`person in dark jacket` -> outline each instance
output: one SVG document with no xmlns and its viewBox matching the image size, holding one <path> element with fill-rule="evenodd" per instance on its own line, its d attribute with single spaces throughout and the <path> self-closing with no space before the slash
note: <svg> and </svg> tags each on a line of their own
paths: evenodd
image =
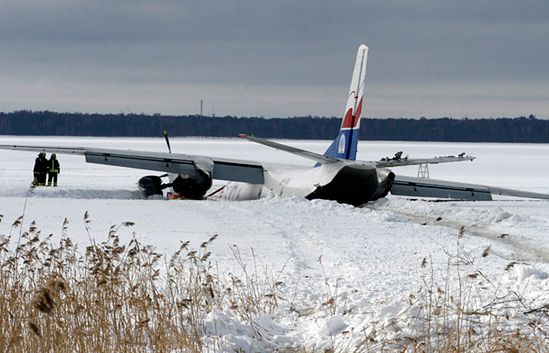
<svg viewBox="0 0 549 353">
<path fill-rule="evenodd" d="M 34 177 L 33 184 L 37 186 L 45 186 L 48 167 L 48 161 L 46 158 L 46 154 L 42 151 L 35 160 L 35 164 L 33 170 Z"/>
<path fill-rule="evenodd" d="M 47 186 L 52 186 L 52 182 L 53 180 L 53 187 L 57 187 L 58 174 L 60 173 L 60 165 L 55 153 L 52 153 L 47 165 L 48 171 L 48 182 Z"/>
</svg>

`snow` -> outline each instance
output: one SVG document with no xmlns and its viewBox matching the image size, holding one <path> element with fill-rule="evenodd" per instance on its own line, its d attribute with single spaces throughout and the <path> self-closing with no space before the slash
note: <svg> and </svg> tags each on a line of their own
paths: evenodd
<svg viewBox="0 0 549 353">
<path fill-rule="evenodd" d="M 0 226 L 0 235 L 9 233 L 12 222 L 24 213 L 26 227 L 34 220 L 42 233 L 60 236 L 64 217 L 69 219 L 69 235 L 83 248 L 89 243 L 82 216 L 88 211 L 92 220 L 90 225 L 92 237 L 104 240 L 111 225 L 131 221 L 136 224 L 131 228 L 120 228 L 120 236 L 127 241 L 135 234 L 141 241 L 169 254 L 188 239 L 195 248 L 215 234 L 220 235 L 210 248 L 222 275 L 242 271 L 233 254 L 235 248 L 250 267 L 256 259 L 282 282 L 280 307 L 271 315 L 260 315 L 254 318 L 254 329 L 229 312 L 211 313 L 206 317 L 205 340 L 213 347 L 220 347 L 211 337 L 222 336 L 223 350 L 261 351 L 304 346 L 313 351 L 329 349 L 350 350 L 382 326 L 387 337 L 419 330 L 417 318 L 424 314 L 420 306 L 425 280 L 445 290 L 454 291 L 461 283 L 470 288 L 484 288 L 472 297 L 481 302 L 514 291 L 524 297 L 524 305 L 534 308 L 549 304 L 549 201 L 502 198 L 492 202 L 433 202 L 391 197 L 358 208 L 323 200 L 308 201 L 302 198 L 271 198 L 244 202 L 144 200 L 137 191 L 136 182 L 141 176 L 160 173 L 87 164 L 81 156 L 59 156 L 61 164 L 60 187 L 29 189 L 35 153 L 0 151 L 0 213 L 4 216 Z M 415 158 L 467 153 L 480 157 L 476 161 L 430 167 L 432 178 L 475 183 L 549 193 L 549 145 L 391 142 L 361 142 L 358 159 L 377 160 L 401 150 Z M 236 139 L 172 139 L 172 149 L 176 152 L 310 166 L 309 160 Z M 65 146 L 86 146 L 156 151 L 165 151 L 163 139 L 24 137 L 0 137 L 0 144 L 47 144 Z M 508 305 L 510 324 L 513 328 L 529 321 L 521 305 Z M 281 141 L 322 154 L 329 143 L 325 141 Z M 417 166 L 393 169 L 415 177 Z M 460 259 L 459 274 L 453 264 Z"/>
</svg>

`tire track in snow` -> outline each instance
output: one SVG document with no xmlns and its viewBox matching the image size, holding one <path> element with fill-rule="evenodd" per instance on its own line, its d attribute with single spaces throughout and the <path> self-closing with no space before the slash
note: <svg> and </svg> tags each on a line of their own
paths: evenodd
<svg viewBox="0 0 549 353">
<path fill-rule="evenodd" d="M 549 249 L 540 246 L 532 243 L 525 238 L 511 232 L 508 233 L 504 236 L 499 232 L 489 229 L 489 226 L 473 225 L 464 225 L 465 222 L 454 220 L 447 217 L 443 218 L 437 215 L 427 215 L 423 213 L 415 213 L 403 210 L 396 207 L 379 206 L 374 204 L 363 206 L 375 211 L 379 211 L 392 212 L 404 217 L 411 222 L 423 225 L 440 226 L 456 230 L 456 233 L 460 231 L 461 227 L 465 227 L 464 231 L 466 235 L 474 236 L 488 239 L 509 246 L 518 251 L 517 258 L 509 258 L 505 257 L 500 254 L 498 256 L 510 261 L 525 260 L 549 263 Z"/>
</svg>

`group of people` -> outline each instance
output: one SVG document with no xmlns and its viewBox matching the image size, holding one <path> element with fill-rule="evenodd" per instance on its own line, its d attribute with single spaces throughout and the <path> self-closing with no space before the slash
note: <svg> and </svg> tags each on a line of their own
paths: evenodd
<svg viewBox="0 0 549 353">
<path fill-rule="evenodd" d="M 57 187 L 58 174 L 60 173 L 60 165 L 55 153 L 51 153 L 50 159 L 47 159 L 46 154 L 47 153 L 41 152 L 36 159 L 33 171 L 34 173 L 33 185 L 38 186 L 46 186 L 46 177 L 47 179 L 47 186 L 52 186 Z"/>
</svg>

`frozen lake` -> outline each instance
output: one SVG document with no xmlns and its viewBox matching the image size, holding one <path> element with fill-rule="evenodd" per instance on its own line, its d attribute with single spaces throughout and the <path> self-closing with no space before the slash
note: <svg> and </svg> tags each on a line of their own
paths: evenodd
<svg viewBox="0 0 549 353">
<path fill-rule="evenodd" d="M 87 164 L 82 156 L 59 156 L 62 171 L 58 188 L 39 188 L 29 193 L 35 153 L 26 152 L 0 151 L 0 212 L 3 216 L 0 234 L 9 234 L 12 221 L 24 214 L 24 228 L 34 220 L 43 233 L 59 237 L 65 216 L 70 220 L 69 234 L 83 249 L 89 241 L 84 229 L 83 215 L 87 210 L 91 217 L 92 234 L 98 241 L 105 238 L 111 225 L 129 221 L 135 222 L 134 228 L 121 230 L 121 235 L 129 240 L 133 231 L 139 239 L 169 253 L 187 240 L 197 247 L 215 233 L 220 236 L 211 250 L 222 274 L 239 271 L 230 247 L 237 245 L 246 259 L 252 260 L 252 250 L 265 266 L 280 274 L 285 301 L 272 318 L 273 334 L 255 343 L 254 349 L 267 350 L 283 346 L 302 345 L 320 350 L 342 341 L 352 346 L 374 322 L 382 322 L 395 316 L 406 317 L 404 310 L 410 294 L 418 290 L 425 270 L 420 263 L 427 258 L 433 280 L 454 287 L 460 282 L 459 276 L 448 276 L 449 253 L 455 253 L 459 229 L 465 225 L 465 234 L 460 239 L 459 250 L 475 259 L 463 269 L 463 274 L 480 271 L 498 285 L 485 293 L 487 297 L 510 290 L 521 292 L 531 306 L 549 302 L 549 201 L 500 198 L 493 202 L 430 202 L 391 197 L 357 208 L 322 200 L 310 201 L 299 198 L 280 199 L 276 198 L 242 202 L 142 200 L 137 190 L 136 181 L 144 175 L 161 173 Z M 377 160 L 401 151 L 413 158 L 453 155 L 463 152 L 478 157 L 476 161 L 430 166 L 430 173 L 433 178 L 549 193 L 549 145 L 513 144 L 386 142 L 360 142 L 358 159 Z M 171 142 L 174 152 L 299 165 L 311 165 L 309 160 L 249 142 L 235 139 L 202 139 L 174 138 Z M 96 147 L 154 151 L 166 151 L 163 139 L 43 137 L 16 137 L 2 136 L 0 144 L 19 144 Z M 327 282 L 335 293 L 338 309 L 334 314 L 320 309 Z M 323 153 L 329 141 L 280 141 L 300 148 Z M 250 345 L 257 337 L 243 337 L 229 327 L 222 331 L 228 343 L 244 342 Z M 396 173 L 415 176 L 417 167 L 393 168 Z M 318 308 L 308 316 L 291 309 Z M 514 325 L 521 325 L 528 318 L 516 314 Z M 520 312 L 521 308 L 512 306 L 511 311 Z M 511 262 L 519 263 L 505 271 Z M 480 256 L 488 248 L 489 256 Z"/>
</svg>

